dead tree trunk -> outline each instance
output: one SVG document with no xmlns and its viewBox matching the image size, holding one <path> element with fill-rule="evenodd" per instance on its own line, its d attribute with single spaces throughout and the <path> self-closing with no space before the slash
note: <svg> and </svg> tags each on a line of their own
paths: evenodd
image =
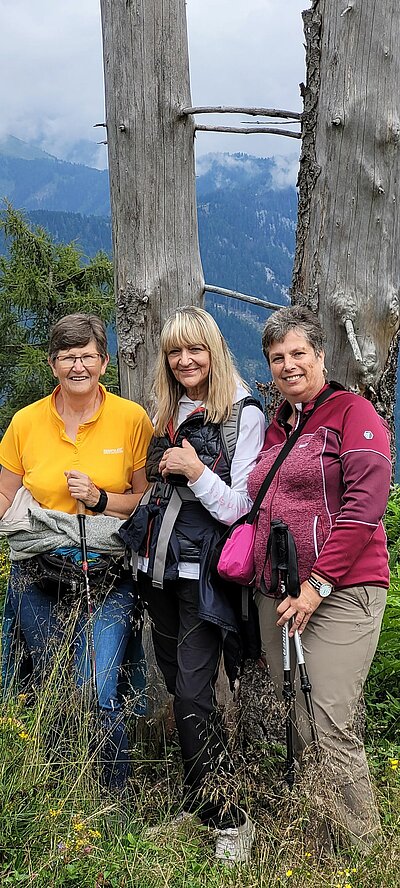
<svg viewBox="0 0 400 888">
<path fill-rule="evenodd" d="M 198 242 L 193 142 L 194 134 L 194 117 L 180 114 L 181 110 L 191 105 L 186 22 L 186 3 L 182 0 L 101 0 L 105 80 L 107 137 L 108 141 L 117 317 L 121 386 L 123 395 L 148 405 L 149 383 L 161 327 L 167 315 L 180 303 L 201 304 L 204 284 Z"/>
<path fill-rule="evenodd" d="M 181 115 L 181 109 L 191 106 L 185 0 L 101 0 L 105 80 L 106 120 L 109 160 L 118 345 L 121 389 L 123 395 L 148 407 L 153 366 L 159 343 L 159 336 L 166 316 L 181 303 L 201 304 L 204 284 L 198 242 L 193 141 L 194 137 L 194 118 L 190 115 Z M 165 701 L 165 689 L 155 666 L 149 629 L 146 625 L 145 646 L 149 668 L 150 712 L 156 712 Z"/>
<path fill-rule="evenodd" d="M 328 333 L 326 363 L 331 377 L 372 399 L 380 411 L 389 417 L 393 414 L 397 356 L 397 333 L 399 325 L 400 241 L 399 188 L 400 164 L 400 6 L 398 0 L 341 0 L 337 4 L 324 0 L 313 0 L 312 9 L 303 13 L 307 58 L 307 84 L 303 87 L 304 107 L 302 154 L 300 163 L 298 233 L 292 289 L 293 301 L 305 303 L 318 312 Z"/>
</svg>

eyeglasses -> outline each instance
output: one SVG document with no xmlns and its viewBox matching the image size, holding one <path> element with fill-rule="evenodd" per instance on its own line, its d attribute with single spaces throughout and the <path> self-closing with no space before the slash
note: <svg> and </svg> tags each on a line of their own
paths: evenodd
<svg viewBox="0 0 400 888">
<path fill-rule="evenodd" d="M 97 363 L 98 359 L 99 358 L 103 357 L 98 353 L 87 354 L 79 355 L 75 355 L 57 356 L 57 360 L 59 361 L 61 365 L 65 367 L 72 368 L 75 363 L 79 360 L 86 368 L 94 367 Z"/>
</svg>

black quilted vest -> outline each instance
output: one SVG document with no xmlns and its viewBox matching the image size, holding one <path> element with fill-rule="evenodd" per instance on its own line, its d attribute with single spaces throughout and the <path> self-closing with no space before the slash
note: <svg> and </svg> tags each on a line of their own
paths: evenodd
<svg viewBox="0 0 400 888">
<path fill-rule="evenodd" d="M 241 591 L 238 585 L 227 584 L 220 579 L 217 583 L 208 570 L 209 556 L 219 538 L 222 526 L 194 496 L 187 486 L 187 478 L 169 475 L 166 483 L 159 474 L 158 469 L 161 456 L 168 447 L 181 445 L 184 437 L 194 446 L 202 462 L 221 477 L 227 484 L 231 484 L 230 467 L 238 435 L 241 408 L 248 404 L 261 405 L 249 396 L 241 401 L 235 426 L 229 421 L 221 426 L 213 423 L 204 423 L 204 410 L 200 409 L 191 414 L 179 427 L 176 432 L 153 438 L 149 447 L 146 468 L 147 479 L 153 484 L 151 491 L 145 496 L 132 515 L 121 527 L 119 532 L 124 542 L 132 551 L 148 558 L 147 573 L 156 588 L 163 588 L 163 581 L 175 581 L 179 574 L 179 561 L 198 563 L 200 567 L 199 588 L 199 618 L 213 623 L 224 631 L 225 643 L 249 624 L 241 622 Z M 182 501 L 172 527 L 164 533 L 163 522 L 174 497 Z M 166 548 L 166 556 L 162 572 L 162 583 L 157 568 L 157 550 L 161 542 Z M 257 653 L 250 653 L 249 645 L 246 640 L 247 655 L 259 657 L 260 643 L 258 630 L 255 645 Z M 231 680 L 237 676 L 237 662 L 234 668 L 227 669 Z M 228 660 L 226 649 L 224 654 L 226 669 Z"/>
<path fill-rule="evenodd" d="M 146 465 L 146 472 L 147 480 L 151 482 L 163 480 L 158 470 L 159 463 L 165 450 L 172 446 L 182 446 L 182 439 L 186 438 L 194 448 L 199 457 L 204 464 L 219 475 L 229 485 L 231 480 L 227 454 L 223 450 L 220 424 L 204 422 L 204 408 L 200 408 L 187 417 L 174 434 L 167 432 L 164 436 L 158 437 L 153 436 L 148 449 Z M 168 475 L 168 482 L 173 485 L 187 486 L 187 479 L 183 476 Z"/>
<path fill-rule="evenodd" d="M 222 478 L 229 485 L 231 481 L 227 455 L 224 451 L 219 424 L 204 422 L 204 408 L 199 408 L 187 417 L 174 433 L 168 432 L 163 436 L 157 437 L 153 436 L 149 446 L 146 464 L 146 475 L 149 482 L 164 481 L 158 470 L 160 460 L 165 450 L 172 446 L 181 446 L 185 437 L 193 447 L 203 463 Z M 179 561 L 195 562 L 199 561 L 200 549 L 198 540 L 193 537 L 192 529 L 197 528 L 201 536 L 206 527 L 216 526 L 216 522 L 199 501 L 185 502 L 175 524 L 175 532 L 180 552 Z M 169 485 L 179 487 L 187 487 L 187 481 L 185 476 L 174 475 L 170 474 L 168 478 Z M 158 497 L 158 487 L 155 483 L 154 494 L 150 502 Z"/>
<path fill-rule="evenodd" d="M 231 484 L 230 468 L 236 445 L 243 407 L 252 404 L 261 409 L 260 404 L 248 395 L 236 404 L 236 408 L 227 422 L 219 424 L 204 421 L 205 411 L 202 407 L 195 410 L 184 420 L 175 432 L 170 427 L 163 436 L 153 436 L 148 449 L 146 468 L 146 475 L 153 488 L 144 496 L 133 514 L 120 529 L 120 535 L 132 551 L 148 559 L 148 575 L 153 577 L 153 586 L 161 583 L 161 575 L 166 579 L 175 579 L 178 575 L 178 565 L 180 561 L 202 563 L 202 554 L 206 538 L 220 534 L 221 525 L 200 502 L 188 487 L 186 477 L 170 474 L 165 482 L 158 469 L 161 458 L 166 449 L 172 446 L 181 446 L 184 438 L 193 446 L 201 461 L 221 478 L 227 485 Z"/>
</svg>

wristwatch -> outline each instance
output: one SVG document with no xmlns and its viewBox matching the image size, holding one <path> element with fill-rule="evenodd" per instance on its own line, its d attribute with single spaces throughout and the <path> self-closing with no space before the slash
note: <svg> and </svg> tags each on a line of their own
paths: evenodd
<svg viewBox="0 0 400 888">
<path fill-rule="evenodd" d="M 324 582 L 318 580 L 312 576 L 310 576 L 307 581 L 313 588 L 317 591 L 321 598 L 327 598 L 331 593 L 333 588 L 331 584 Z"/>
</svg>

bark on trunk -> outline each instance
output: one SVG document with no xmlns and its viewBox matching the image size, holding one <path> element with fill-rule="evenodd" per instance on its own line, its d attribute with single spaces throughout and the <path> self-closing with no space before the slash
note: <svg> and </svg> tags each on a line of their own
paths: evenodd
<svg viewBox="0 0 400 888">
<path fill-rule="evenodd" d="M 191 106 L 185 4 L 183 0 L 101 0 L 105 78 L 107 135 L 108 140 L 120 373 L 122 394 L 145 405 L 149 403 L 149 382 L 158 346 L 160 330 L 167 315 L 180 303 L 201 304 L 204 285 L 198 243 L 193 142 L 195 122 L 191 116 L 180 116 L 180 109 Z"/>
<path fill-rule="evenodd" d="M 303 13 L 307 58 L 307 84 L 303 87 L 304 107 L 303 138 L 299 177 L 299 206 L 297 246 L 292 286 L 293 302 L 303 302 L 318 312 L 328 335 L 326 358 L 329 376 L 372 399 L 379 410 L 390 417 L 393 411 L 397 356 L 397 334 L 399 323 L 400 260 L 399 256 L 400 218 L 398 210 L 400 162 L 400 8 L 398 0 L 343 0 L 335 4 L 327 0 L 313 0 L 312 9 Z"/>
</svg>

